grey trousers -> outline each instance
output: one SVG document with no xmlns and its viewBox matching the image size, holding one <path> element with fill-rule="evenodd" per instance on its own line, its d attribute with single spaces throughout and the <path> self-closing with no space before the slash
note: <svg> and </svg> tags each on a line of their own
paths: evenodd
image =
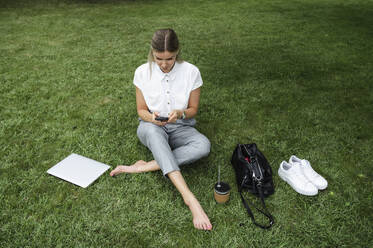
<svg viewBox="0 0 373 248">
<path fill-rule="evenodd" d="M 175 170 L 180 170 L 179 166 L 197 161 L 199 159 L 208 155 L 210 151 L 210 141 L 193 127 L 189 125 L 184 125 L 180 123 L 168 124 L 162 127 L 156 125 L 152 123 L 140 120 L 140 121 L 137 131 L 138 138 L 152 153 L 154 158 L 160 167 L 164 176 Z"/>
</svg>

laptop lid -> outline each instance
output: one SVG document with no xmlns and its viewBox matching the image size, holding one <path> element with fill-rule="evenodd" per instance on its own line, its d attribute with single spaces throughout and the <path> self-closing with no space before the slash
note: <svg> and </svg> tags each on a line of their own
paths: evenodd
<svg viewBox="0 0 373 248">
<path fill-rule="evenodd" d="M 83 156 L 73 153 L 49 169 L 47 173 L 77 185 L 84 188 L 88 187 L 92 183 L 106 171 L 110 168 L 110 166 Z"/>
</svg>

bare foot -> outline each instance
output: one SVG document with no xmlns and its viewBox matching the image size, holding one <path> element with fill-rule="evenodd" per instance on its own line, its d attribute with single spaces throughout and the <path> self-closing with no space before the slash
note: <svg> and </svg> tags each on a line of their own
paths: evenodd
<svg viewBox="0 0 373 248">
<path fill-rule="evenodd" d="M 138 169 L 142 166 L 148 163 L 142 160 L 140 160 L 138 161 L 132 165 L 129 166 L 119 165 L 113 170 L 110 172 L 110 176 L 114 176 L 123 173 L 137 173 L 142 172 Z"/>
<path fill-rule="evenodd" d="M 212 229 L 212 225 L 208 217 L 201 206 L 197 199 L 193 197 L 187 204 L 190 209 L 192 213 L 193 219 L 193 223 L 195 227 L 196 228 L 202 230 L 210 230 Z"/>
</svg>

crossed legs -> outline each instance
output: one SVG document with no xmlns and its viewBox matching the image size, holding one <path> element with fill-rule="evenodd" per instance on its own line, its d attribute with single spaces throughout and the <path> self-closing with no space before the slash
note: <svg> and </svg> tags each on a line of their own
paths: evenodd
<svg viewBox="0 0 373 248">
<path fill-rule="evenodd" d="M 211 230 L 212 228 L 211 222 L 193 193 L 191 192 L 178 168 L 178 164 L 183 164 L 192 162 L 208 154 L 210 149 L 210 144 L 207 138 L 194 129 L 189 129 L 184 132 L 182 131 L 178 133 L 174 132 L 170 139 L 166 131 L 151 123 L 141 122 L 138 129 L 138 134 L 140 141 L 152 151 L 155 160 L 147 162 L 140 160 L 132 165 L 128 166 L 119 165 L 110 173 L 111 177 L 121 173 L 139 173 L 160 170 L 162 170 L 163 174 L 167 175 L 176 188 L 180 193 L 185 203 L 189 208 L 192 214 L 195 228 L 205 230 Z M 169 145 L 169 141 L 175 149 L 172 152 Z M 161 167 L 156 161 L 160 161 Z"/>
</svg>

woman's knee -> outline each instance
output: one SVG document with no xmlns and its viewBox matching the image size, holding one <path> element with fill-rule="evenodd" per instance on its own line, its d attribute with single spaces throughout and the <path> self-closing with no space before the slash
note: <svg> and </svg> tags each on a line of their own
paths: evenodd
<svg viewBox="0 0 373 248">
<path fill-rule="evenodd" d="M 209 140 L 204 136 L 203 136 L 199 139 L 198 144 L 197 151 L 200 153 L 200 157 L 205 157 L 209 155 L 211 147 L 211 144 Z"/>
<path fill-rule="evenodd" d="M 151 144 L 152 143 L 156 142 L 157 143 L 167 138 L 164 131 L 162 128 L 151 123 L 141 123 L 138 128 L 137 131 L 137 135 L 141 142 L 146 146 L 150 148 Z"/>
<path fill-rule="evenodd" d="M 157 126 L 151 123 L 149 123 L 143 122 L 145 123 L 140 123 L 137 130 L 137 134 L 140 139 L 144 138 L 148 138 L 152 137 L 161 133 L 159 129 L 160 127 Z"/>
</svg>

